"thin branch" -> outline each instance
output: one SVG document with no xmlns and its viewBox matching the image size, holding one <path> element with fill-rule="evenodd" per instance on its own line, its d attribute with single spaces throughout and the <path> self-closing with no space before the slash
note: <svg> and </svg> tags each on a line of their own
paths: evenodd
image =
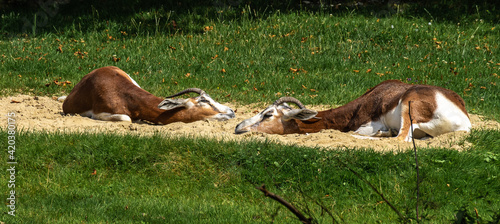
<svg viewBox="0 0 500 224">
<path fill-rule="evenodd" d="M 417 179 L 416 184 L 417 195 L 416 200 L 416 219 L 418 224 L 419 222 L 419 209 L 418 205 L 419 199 L 419 169 L 417 153 L 413 131 L 413 121 L 411 115 L 411 102 L 410 100 L 408 105 L 409 109 L 409 116 L 411 127 L 410 126 L 411 132 L 413 145 L 415 158 L 416 168 Z"/>
<path fill-rule="evenodd" d="M 256 188 L 264 193 L 266 197 L 269 197 L 274 200 L 277 201 L 283 205 L 299 218 L 300 221 L 305 224 L 311 224 L 313 219 L 307 218 L 298 210 L 291 204 L 279 196 L 275 194 L 270 192 L 266 189 L 264 184 L 259 187 L 256 187 Z"/>
</svg>

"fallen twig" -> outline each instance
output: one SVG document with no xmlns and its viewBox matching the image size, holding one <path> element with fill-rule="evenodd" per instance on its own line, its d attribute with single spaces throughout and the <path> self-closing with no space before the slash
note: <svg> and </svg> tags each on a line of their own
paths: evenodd
<svg viewBox="0 0 500 224">
<path fill-rule="evenodd" d="M 274 200 L 277 201 L 283 205 L 287 208 L 294 214 L 298 217 L 300 221 L 305 224 L 309 224 L 312 223 L 312 219 L 311 218 L 307 218 L 297 209 L 291 204 L 279 196 L 271 192 L 270 192 L 266 189 L 264 184 L 259 187 L 256 187 L 256 188 L 264 193 L 266 197 L 269 197 Z"/>
</svg>

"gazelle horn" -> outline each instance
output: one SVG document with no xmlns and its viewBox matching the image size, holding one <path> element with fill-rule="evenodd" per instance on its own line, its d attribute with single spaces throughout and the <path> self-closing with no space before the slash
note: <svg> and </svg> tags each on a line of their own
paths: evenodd
<svg viewBox="0 0 500 224">
<path fill-rule="evenodd" d="M 305 107 L 299 100 L 293 97 L 281 97 L 281 98 L 277 100 L 272 104 L 277 106 L 286 102 L 293 103 L 295 103 L 300 109 L 304 109 Z"/>
<path fill-rule="evenodd" d="M 177 93 L 166 97 L 166 98 L 170 98 L 182 95 L 188 93 L 192 92 L 200 94 L 201 95 L 206 93 L 202 90 L 198 88 L 189 88 L 187 89 L 186 89 Z"/>
</svg>

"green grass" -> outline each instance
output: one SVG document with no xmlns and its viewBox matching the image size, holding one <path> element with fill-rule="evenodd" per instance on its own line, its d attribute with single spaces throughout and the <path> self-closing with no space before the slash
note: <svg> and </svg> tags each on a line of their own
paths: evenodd
<svg viewBox="0 0 500 224">
<path fill-rule="evenodd" d="M 145 89 L 160 97 L 190 87 L 201 87 L 218 101 L 242 104 L 261 102 L 267 104 L 282 96 L 291 95 L 308 104 L 344 104 L 358 97 L 369 88 L 386 79 L 398 79 L 408 83 L 424 83 L 452 89 L 465 99 L 468 112 L 500 121 L 498 76 L 499 66 L 499 18 L 495 4 L 442 9 L 451 1 L 430 7 L 413 7 L 403 3 L 404 12 L 379 14 L 395 8 L 374 8 L 310 9 L 291 0 L 266 4 L 260 1 L 232 6 L 225 1 L 219 5 L 208 1 L 196 8 L 190 0 L 183 5 L 160 5 L 147 1 L 127 1 L 127 6 L 89 1 L 78 7 L 63 6 L 45 22 L 38 17 L 37 25 L 19 32 L 25 22 L 35 24 L 35 9 L 0 12 L 0 95 L 25 94 L 52 96 L 66 95 L 85 74 L 101 66 L 114 65 L 126 71 Z M 144 137 L 95 134 L 90 135 L 34 133 L 19 131 L 16 136 L 16 176 L 17 218 L 7 215 L 7 207 L 1 208 L 0 221 L 7 223 L 202 223 L 294 222 L 296 217 L 254 188 L 264 183 L 269 190 L 287 199 L 320 223 L 332 222 L 316 203 L 321 203 L 330 210 L 337 221 L 347 223 L 400 222 L 396 214 L 363 182 L 338 161 L 345 163 L 376 187 L 410 222 L 415 222 L 416 184 L 414 152 L 382 153 L 367 149 L 337 149 L 325 152 L 314 148 L 277 145 L 270 142 L 222 142 L 206 139 L 163 136 Z M 459 152 L 451 149 L 418 149 L 420 170 L 420 214 L 425 223 L 448 223 L 456 221 L 489 223 L 500 218 L 500 130 L 475 130 L 466 138 L 471 144 L 467 150 Z M 0 172 L 0 188 L 4 199 L 8 197 L 8 172 Z M 7 141 L 7 132 L 0 130 L 0 141 Z"/>
<path fill-rule="evenodd" d="M 269 142 L 220 142 L 201 138 L 191 139 L 156 135 L 151 137 L 119 136 L 108 134 L 54 134 L 18 132 L 17 137 L 17 150 L 15 154 L 19 163 L 16 167 L 17 210 L 16 219 L 2 212 L 0 219 L 8 224 L 15 220 L 21 223 L 72 223 L 76 222 L 97 223 L 111 222 L 130 223 L 229 223 L 270 222 L 275 212 L 275 220 L 296 220 L 292 214 L 254 188 L 265 183 L 269 190 L 282 196 L 304 211 L 308 207 L 311 214 L 321 223 L 332 221 L 315 202 L 320 202 L 331 211 L 336 219 L 351 223 L 397 222 L 399 217 L 370 188 L 337 161 L 341 160 L 378 188 L 392 204 L 408 218 L 415 217 L 415 190 L 416 180 L 413 152 L 409 151 L 396 154 L 375 152 L 369 149 L 347 149 L 324 151 L 312 148 L 276 145 Z M 498 143 L 500 131 L 473 131 L 468 140 L 473 143 L 469 149 L 463 152 L 445 149 L 419 149 L 420 177 L 420 212 L 424 221 L 434 223 L 444 223 L 455 219 L 455 215 L 462 207 L 471 215 L 477 210 L 481 221 L 491 221 L 500 212 L 500 150 Z M 0 172 L 1 192 L 7 192 L 7 172 Z M 0 138 L 7 139 L 7 132 L 1 131 Z M 484 147 L 484 141 L 497 144 Z"/>
<path fill-rule="evenodd" d="M 460 94 L 466 102 L 468 111 L 499 120 L 500 88 L 497 84 L 499 66 L 498 49 L 500 42 L 497 23 L 480 19 L 471 19 L 456 23 L 416 17 L 395 16 L 386 18 L 369 17 L 362 14 L 335 14 L 301 11 L 282 13 L 278 11 L 269 11 L 262 15 L 248 7 L 240 10 L 242 18 L 230 20 L 206 19 L 197 22 L 196 17 L 210 18 L 213 12 L 209 9 L 188 14 L 190 20 L 183 20 L 177 31 L 171 29 L 168 21 L 153 19 L 161 16 L 167 16 L 168 12 L 150 10 L 137 13 L 119 23 L 108 20 L 100 20 L 97 11 L 87 17 L 75 18 L 62 29 L 45 27 L 45 32 L 25 37 L 21 35 L 0 39 L 0 68 L 2 95 L 24 92 L 39 95 L 66 95 L 84 75 L 96 68 L 109 65 L 116 65 L 130 74 L 142 87 L 156 95 L 167 95 L 187 87 L 202 87 L 216 99 L 223 102 L 236 102 L 244 104 L 259 102 L 269 103 L 281 96 L 288 95 L 296 97 L 308 104 L 344 104 L 358 97 L 368 89 L 386 79 L 398 79 L 410 83 L 423 83 L 448 88 Z M 54 85 L 54 81 L 71 81 L 71 85 Z M 4 20 L 13 19 L 14 15 L 6 15 Z M 225 15 L 223 10 L 216 15 Z"/>
</svg>

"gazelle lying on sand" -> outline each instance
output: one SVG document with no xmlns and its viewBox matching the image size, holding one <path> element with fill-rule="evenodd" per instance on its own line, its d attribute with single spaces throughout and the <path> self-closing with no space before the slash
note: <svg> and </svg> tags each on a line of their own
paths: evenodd
<svg viewBox="0 0 500 224">
<path fill-rule="evenodd" d="M 67 97 L 59 99 L 64 100 L 63 107 L 63 112 L 67 114 L 78 114 L 95 119 L 109 121 L 123 121 L 144 120 L 158 124 L 168 124 L 174 122 L 183 122 L 187 123 L 200 120 L 213 119 L 222 121 L 236 117 L 234 111 L 229 107 L 222 105 L 215 101 L 206 93 L 202 90 L 197 88 L 188 89 L 167 97 L 164 99 L 157 97 L 143 89 L 127 74 L 117 67 L 110 66 L 96 69 L 83 77 L 81 81 L 76 85 Z M 199 93 L 199 96 L 187 99 L 170 99 L 173 97 L 179 96 L 191 92 Z"/>
<path fill-rule="evenodd" d="M 338 108 L 318 112 L 305 108 L 301 102 L 291 97 L 284 97 L 277 100 L 270 106 L 255 116 L 241 122 L 235 129 L 236 134 L 254 131 L 274 134 L 313 133 L 325 129 L 336 129 L 344 132 L 353 131 L 357 134 L 376 137 L 388 137 L 397 136 L 399 140 L 411 141 L 410 121 L 409 108 L 411 109 L 411 116 L 413 123 L 413 134 L 415 138 L 432 137 L 449 132 L 458 131 L 470 131 L 471 125 L 464 101 L 459 95 L 452 91 L 441 87 L 425 85 L 410 85 L 397 80 L 387 80 L 370 89 L 360 97 Z M 290 102 L 298 105 L 299 109 L 293 109 L 285 103 Z"/>
</svg>

